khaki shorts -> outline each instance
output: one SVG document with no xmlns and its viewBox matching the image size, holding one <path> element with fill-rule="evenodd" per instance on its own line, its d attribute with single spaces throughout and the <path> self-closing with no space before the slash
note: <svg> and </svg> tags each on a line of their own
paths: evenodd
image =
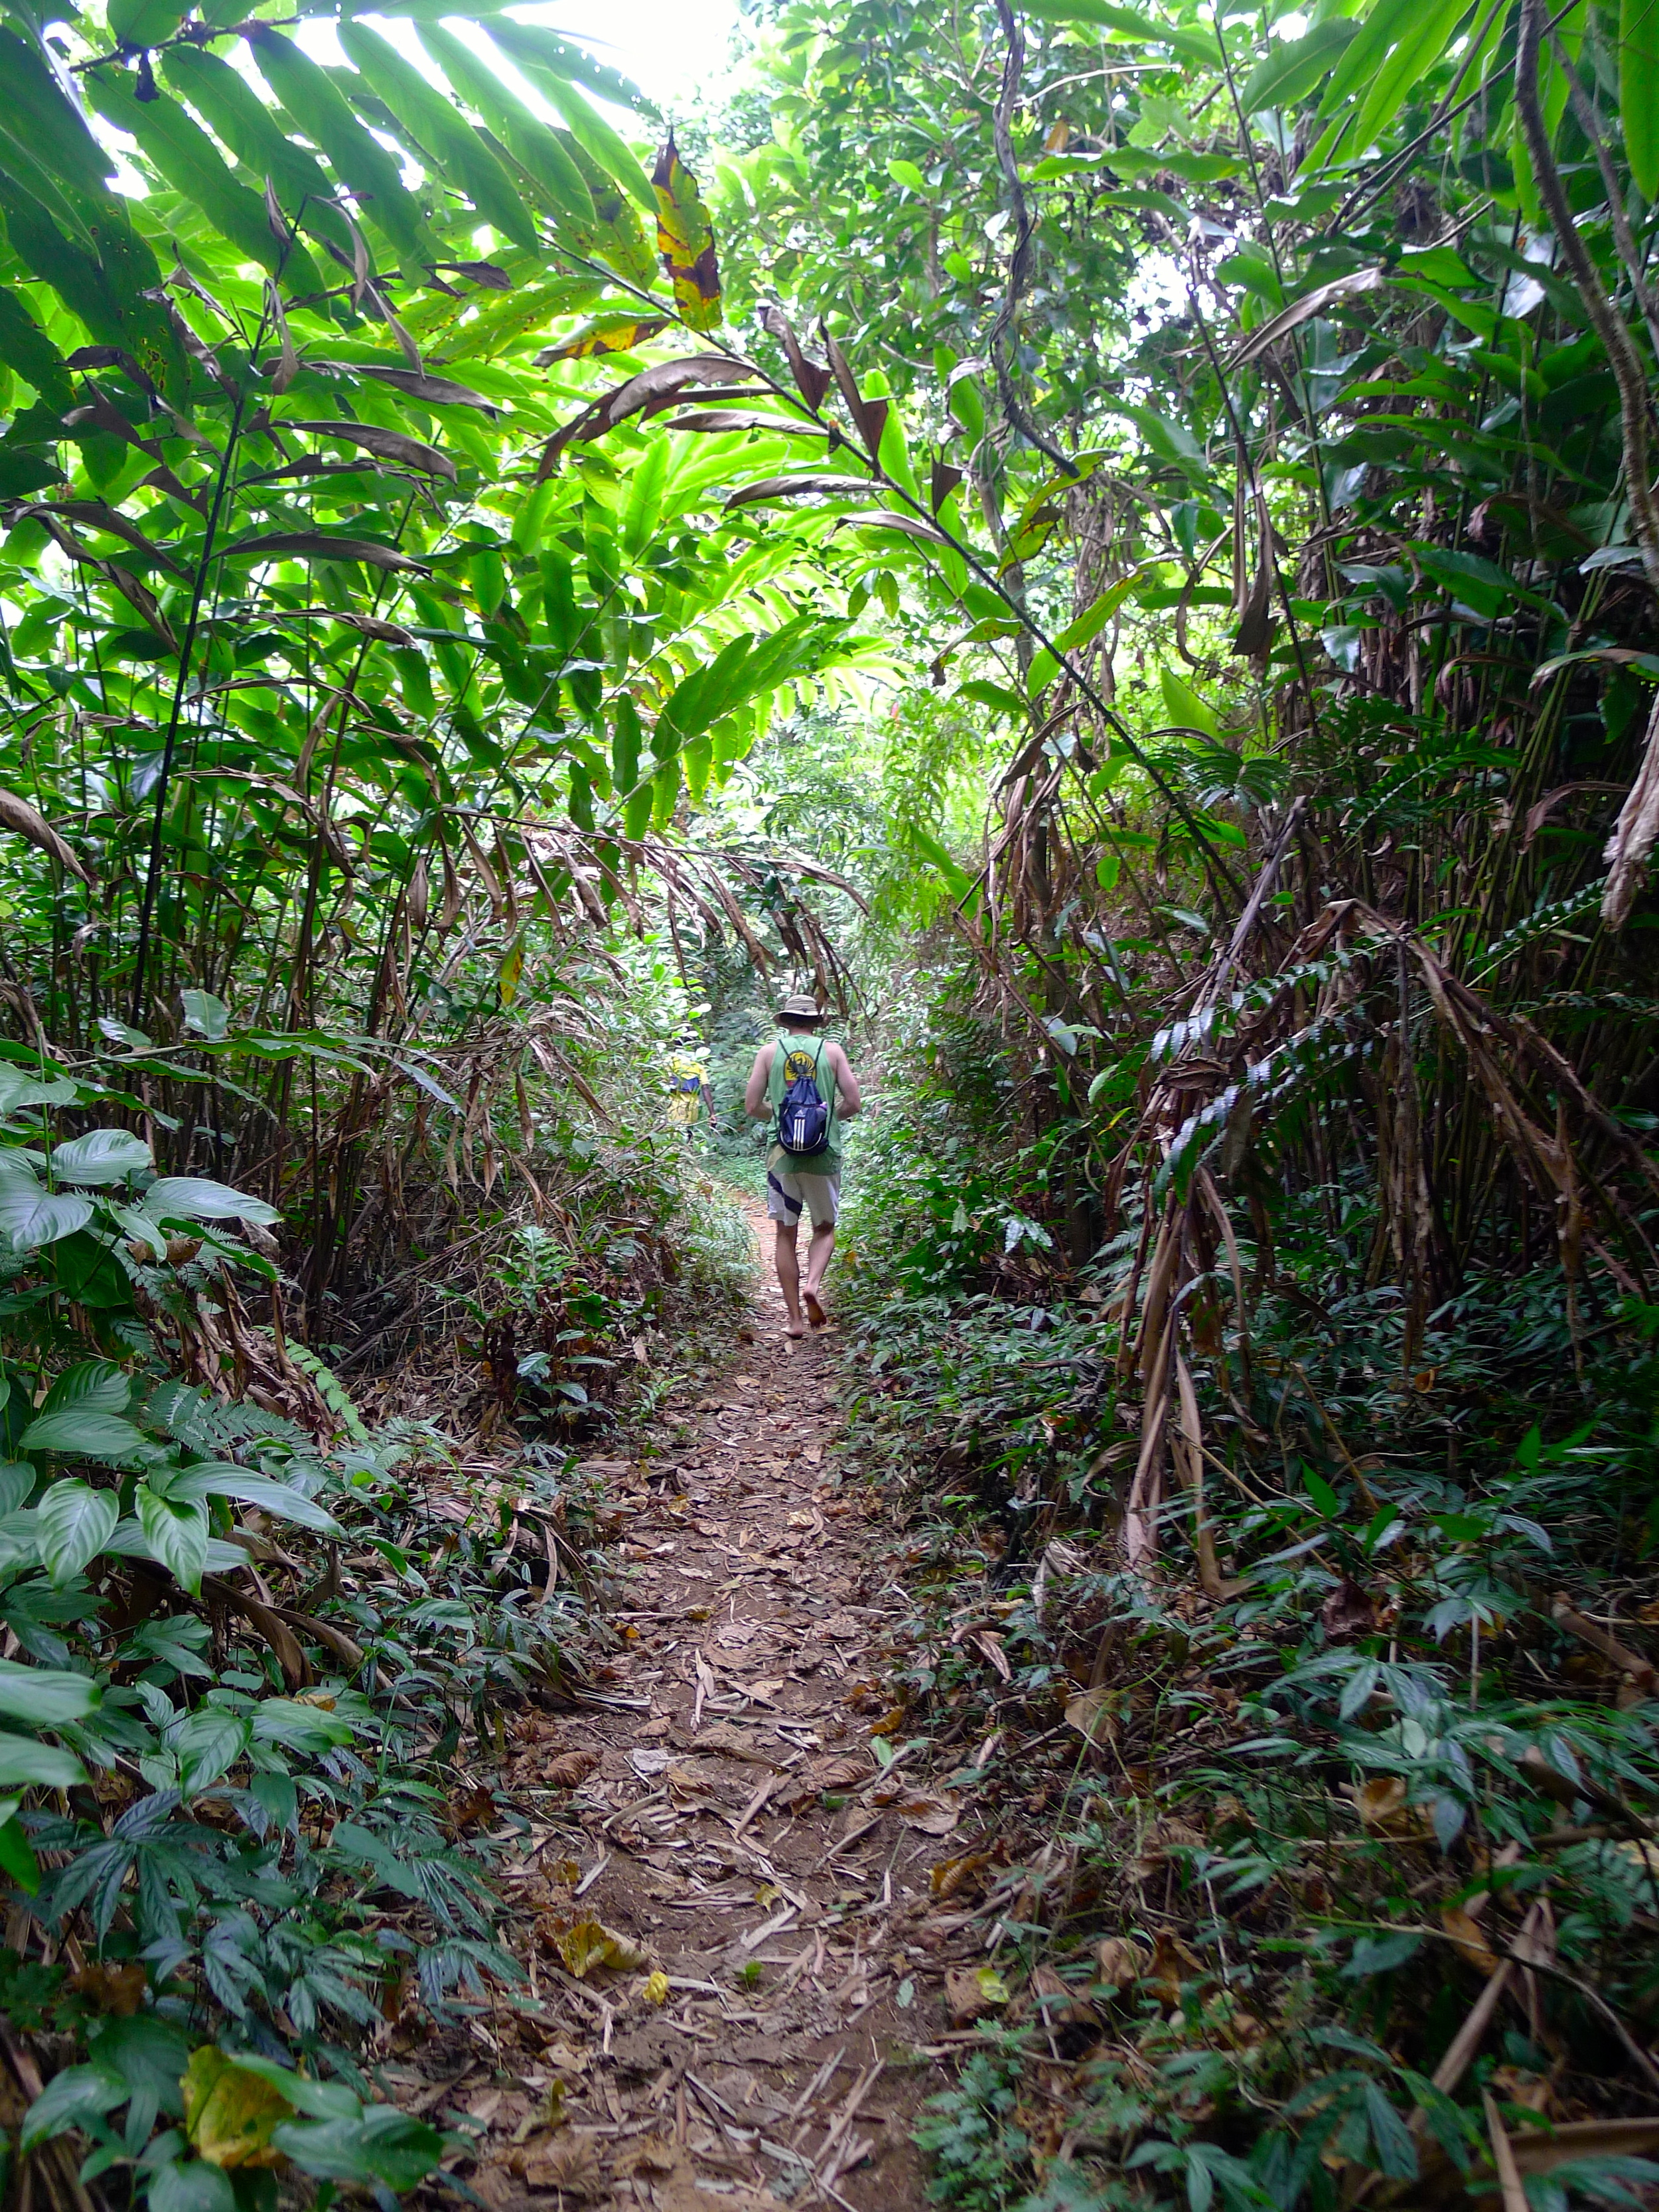
<svg viewBox="0 0 1659 2212">
<path fill-rule="evenodd" d="M 792 1227 L 798 1224 L 804 1208 L 807 1212 L 814 1229 L 835 1225 L 839 1205 L 839 1183 L 836 1178 L 819 1173 L 794 1174 L 780 1168 L 771 1168 L 767 1176 L 767 1202 L 769 1217 L 775 1222 Z"/>
</svg>

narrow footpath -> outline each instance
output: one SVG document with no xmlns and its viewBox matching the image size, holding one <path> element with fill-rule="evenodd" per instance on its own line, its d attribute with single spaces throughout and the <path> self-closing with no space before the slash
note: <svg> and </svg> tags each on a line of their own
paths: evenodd
<svg viewBox="0 0 1659 2212">
<path fill-rule="evenodd" d="M 533 2002 L 476 2026 L 473 2066 L 446 2085 L 450 2111 L 480 2139 L 458 2175 L 495 2212 L 530 2201 L 652 2205 L 665 2212 L 832 2203 L 852 2212 L 904 2212 L 924 2203 L 924 2175 L 908 2135 L 920 2105 L 949 2078 L 945 1950 L 959 1920 L 937 1900 L 958 1853 L 960 1809 L 883 1735 L 882 1648 L 902 1601 L 884 1581 L 891 1546 L 879 1503 L 833 1480 L 832 1338 L 786 1342 L 782 1303 L 768 1269 L 723 1370 L 671 1401 L 653 1457 L 598 1462 L 627 1521 L 620 1551 L 626 1595 L 609 1617 L 625 1641 L 595 1689 L 608 1703 L 521 1721 L 498 1794 L 535 1821 L 506 1869 Z"/>
</svg>

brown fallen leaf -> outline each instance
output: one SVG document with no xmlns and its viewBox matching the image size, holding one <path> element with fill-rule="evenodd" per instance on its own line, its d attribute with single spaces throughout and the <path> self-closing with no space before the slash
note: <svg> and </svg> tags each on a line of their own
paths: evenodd
<svg viewBox="0 0 1659 2212">
<path fill-rule="evenodd" d="M 1121 1693 L 1106 1685 L 1080 1691 L 1067 1700 L 1063 1711 L 1066 1722 L 1092 1744 L 1105 1744 L 1115 1741 L 1120 1730 L 1116 1708 L 1121 1704 Z"/>
<path fill-rule="evenodd" d="M 583 1919 L 555 1932 L 554 1944 L 568 1971 L 580 1980 L 596 1969 L 635 1971 L 649 1966 L 649 1955 L 629 1940 L 596 1919 Z"/>
<path fill-rule="evenodd" d="M 1150 1954 L 1145 1946 L 1131 1937 L 1115 1936 L 1104 1939 L 1097 1947 L 1095 1955 L 1100 1981 L 1116 1990 L 1128 1989 L 1140 1979 L 1151 1963 Z"/>
<path fill-rule="evenodd" d="M 1030 1986 L 1038 2016 L 1047 2029 L 1061 2039 L 1061 2050 L 1073 2055 L 1100 2029 L 1100 2016 L 1092 2004 L 1068 1985 L 1052 1967 L 1040 1965 L 1033 1972 Z"/>
<path fill-rule="evenodd" d="M 546 2148 L 537 2146 L 532 2155 L 526 2156 L 520 2169 L 524 2180 L 532 2189 L 558 2191 L 571 2198 L 595 2197 L 605 2191 L 606 2185 L 592 2146 L 585 2136 L 560 2136 Z"/>
<path fill-rule="evenodd" d="M 1496 1971 L 1499 1962 L 1498 1956 L 1477 1923 L 1463 1907 L 1449 1905 L 1442 1909 L 1441 1917 L 1443 1924 L 1460 1954 L 1482 1974 L 1489 1976 Z"/>
<path fill-rule="evenodd" d="M 967 1883 L 975 1880 L 995 1858 L 994 1851 L 987 1850 L 962 1855 L 935 1864 L 929 1874 L 930 1893 L 934 1899 L 942 1901 L 952 1896 Z"/>
<path fill-rule="evenodd" d="M 616 2173 L 627 2176 L 637 2173 L 659 2174 L 673 2172 L 678 2155 L 674 2146 L 659 2136 L 648 2136 L 637 2139 L 621 2154 L 616 2163 Z"/>
<path fill-rule="evenodd" d="M 568 1752 L 550 1760 L 542 1771 L 544 1786 L 556 1789 L 576 1787 L 600 1765 L 599 1755 L 591 1751 L 579 1749 Z"/>
<path fill-rule="evenodd" d="M 953 2027 L 965 2028 L 1007 2003 L 1010 1994 L 1005 1983 L 992 1967 L 949 1969 L 945 1978 L 945 2000 Z"/>
<path fill-rule="evenodd" d="M 70 1975 L 66 1987 L 102 2014 L 122 2018 L 132 2018 L 143 2004 L 148 1986 L 144 1966 L 136 1960 L 118 1966 L 92 1960 Z"/>
<path fill-rule="evenodd" d="M 1164 2001 L 1172 2005 L 1179 2002 L 1182 1982 L 1201 1976 L 1205 1971 L 1203 1962 L 1189 1947 L 1167 1931 L 1160 1930 L 1156 1936 L 1152 1959 L 1145 1978 Z"/>
<path fill-rule="evenodd" d="M 921 1795 L 898 1803 L 896 1810 L 905 1825 L 928 1835 L 941 1837 L 951 1832 L 960 1819 L 960 1808 L 941 1797 L 930 1795 Z"/>
<path fill-rule="evenodd" d="M 1407 1805 L 1407 1784 L 1401 1776 L 1373 1776 L 1361 1784 L 1348 1790 L 1362 1823 L 1367 1828 L 1401 1841 L 1425 1840 L 1432 1832 L 1423 1808 Z"/>
</svg>

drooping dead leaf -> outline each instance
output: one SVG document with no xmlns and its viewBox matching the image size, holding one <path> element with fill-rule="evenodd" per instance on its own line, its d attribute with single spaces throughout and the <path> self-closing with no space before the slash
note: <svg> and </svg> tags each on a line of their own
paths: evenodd
<svg viewBox="0 0 1659 2212">
<path fill-rule="evenodd" d="M 648 1955 L 629 1940 L 596 1919 L 584 1919 L 555 1933 L 554 1944 L 568 1971 L 580 1980 L 596 1969 L 636 1971 L 650 1966 Z"/>
<path fill-rule="evenodd" d="M 90 887 L 95 880 L 87 866 L 34 805 L 15 793 L 0 788 L 0 825 L 24 837 Z"/>
</svg>

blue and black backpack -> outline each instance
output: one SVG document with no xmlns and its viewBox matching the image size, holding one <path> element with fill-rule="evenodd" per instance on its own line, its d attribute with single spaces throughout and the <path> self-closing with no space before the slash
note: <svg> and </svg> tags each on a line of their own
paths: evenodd
<svg viewBox="0 0 1659 2212">
<path fill-rule="evenodd" d="M 830 1109 L 821 1094 L 817 1080 L 823 1041 L 820 1039 L 811 1057 L 779 1039 L 779 1049 L 785 1052 L 783 1069 L 784 1092 L 778 1109 L 777 1140 L 783 1152 L 796 1158 L 807 1159 L 823 1153 L 828 1148 Z"/>
</svg>

